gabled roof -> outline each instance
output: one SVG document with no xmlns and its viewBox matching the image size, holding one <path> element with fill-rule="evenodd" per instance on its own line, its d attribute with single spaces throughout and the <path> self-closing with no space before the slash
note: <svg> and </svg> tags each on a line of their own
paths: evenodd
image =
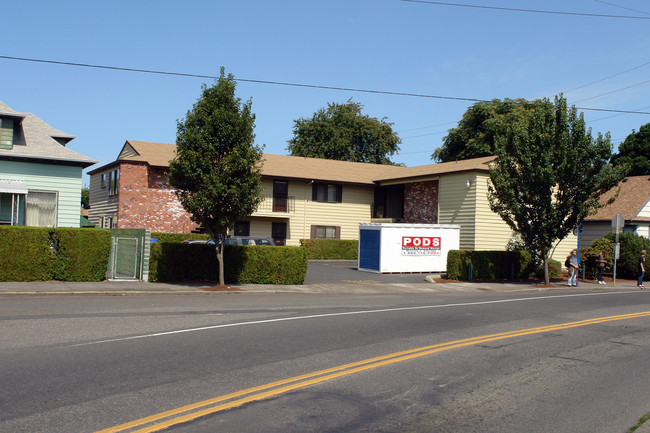
<svg viewBox="0 0 650 433">
<path fill-rule="evenodd" d="M 470 171 L 489 171 L 489 164 L 495 160 L 497 156 L 487 156 L 478 158 L 441 163 L 410 167 L 405 171 L 397 175 L 383 176 L 380 181 L 393 181 L 400 180 L 413 182 L 419 178 L 454 173 Z"/>
<path fill-rule="evenodd" d="M 8 106 L 0 101 L 0 117 L 9 117 L 17 120 L 14 131 L 14 143 L 12 149 L 0 149 L 0 159 L 26 159 L 59 161 L 85 167 L 95 164 L 97 161 L 76 152 L 63 146 L 55 139 L 60 139 L 67 143 L 76 137 L 60 131 L 50 126 L 32 113 L 20 113 L 13 110 Z"/>
<path fill-rule="evenodd" d="M 376 164 L 352 162 L 282 155 L 264 154 L 264 164 L 262 170 L 263 175 L 277 177 L 348 183 L 364 184 L 373 185 L 375 181 L 386 176 L 398 176 L 403 175 L 410 169 L 406 167 Z"/>
<path fill-rule="evenodd" d="M 596 214 L 585 219 L 585 221 L 611 221 L 619 212 L 626 221 L 650 221 L 650 217 L 638 215 L 646 206 L 650 206 L 650 175 L 644 175 L 642 176 L 630 176 L 622 180 L 618 186 L 607 192 L 601 197 L 600 202 L 604 203 L 614 196 L 620 185 L 620 193 L 613 203 L 599 210 Z"/>
<path fill-rule="evenodd" d="M 496 157 L 486 157 L 469 160 L 412 167 L 352 162 L 263 153 L 262 176 L 292 179 L 303 179 L 321 182 L 349 183 L 371 185 L 386 180 L 393 180 L 416 181 L 417 178 L 464 171 L 488 171 L 488 165 Z M 168 167 L 171 160 L 175 157 L 176 145 L 172 144 L 127 140 L 116 161 L 131 161 L 159 167 Z M 114 162 L 88 173 L 92 174 L 114 164 Z"/>
</svg>

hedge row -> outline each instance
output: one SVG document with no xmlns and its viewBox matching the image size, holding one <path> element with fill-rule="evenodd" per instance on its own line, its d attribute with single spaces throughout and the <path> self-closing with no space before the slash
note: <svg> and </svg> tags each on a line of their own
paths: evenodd
<svg viewBox="0 0 650 433">
<path fill-rule="evenodd" d="M 526 279 L 534 269 L 534 265 L 530 253 L 526 251 L 519 251 L 515 252 L 507 251 L 485 251 L 453 250 L 448 252 L 447 261 L 447 278 L 455 280 L 469 280 L 469 264 L 471 264 L 471 279 L 503 280 L 504 279 Z"/>
<path fill-rule="evenodd" d="M 0 281 L 46 281 L 51 280 L 74 281 L 100 281 L 105 279 L 111 247 L 111 238 L 110 231 L 98 229 L 48 228 L 14 226 L 0 226 Z"/>
<path fill-rule="evenodd" d="M 224 245 L 224 276 L 227 284 L 302 284 L 305 278 L 308 264 L 307 255 L 304 248 L 296 247 L 279 247 Z M 192 244 L 185 244 L 177 242 L 159 242 L 152 243 L 151 248 L 149 274 L 150 281 L 161 282 L 167 282 L 195 280 L 218 280 L 218 264 L 214 245 Z"/>
<path fill-rule="evenodd" d="M 307 255 L 310 260 L 358 260 L 358 240 L 324 239 L 300 239 L 300 245 L 307 249 Z"/>
</svg>

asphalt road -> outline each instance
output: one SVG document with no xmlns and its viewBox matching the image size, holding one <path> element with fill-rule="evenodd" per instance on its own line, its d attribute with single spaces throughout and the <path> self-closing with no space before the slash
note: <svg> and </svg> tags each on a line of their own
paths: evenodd
<svg viewBox="0 0 650 433">
<path fill-rule="evenodd" d="M 647 373 L 650 336 L 650 296 L 646 291 L 613 292 L 481 293 L 391 294 L 359 295 L 228 293 L 208 295 L 64 296 L 3 297 L 0 306 L 0 432 L 96 432 L 166 411 L 173 411 L 153 423 L 170 422 L 168 432 L 358 432 L 624 432 L 650 409 L 650 378 Z M 183 414 L 188 416 L 185 423 L 175 424 Z M 138 431 L 139 427 L 111 431 Z M 189 419 L 202 410 L 204 416 Z"/>
</svg>

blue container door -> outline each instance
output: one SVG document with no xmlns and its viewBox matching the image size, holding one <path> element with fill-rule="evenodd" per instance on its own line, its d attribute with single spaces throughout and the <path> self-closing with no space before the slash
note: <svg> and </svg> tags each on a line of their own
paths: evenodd
<svg viewBox="0 0 650 433">
<path fill-rule="evenodd" d="M 360 230 L 359 249 L 359 267 L 361 268 L 379 271 L 380 267 L 380 230 Z"/>
</svg>

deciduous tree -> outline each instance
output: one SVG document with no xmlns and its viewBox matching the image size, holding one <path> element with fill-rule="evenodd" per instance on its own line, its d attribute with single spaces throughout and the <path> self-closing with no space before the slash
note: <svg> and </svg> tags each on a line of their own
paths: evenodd
<svg viewBox="0 0 650 433">
<path fill-rule="evenodd" d="M 448 134 L 443 140 L 443 145 L 435 150 L 431 158 L 439 162 L 448 162 L 495 155 L 496 137 L 504 127 L 505 116 L 516 108 L 531 108 L 534 103 L 524 99 L 506 99 L 502 101 L 498 99 L 476 103 L 467 109 L 457 127 L 450 129 Z"/>
<path fill-rule="evenodd" d="M 170 162 L 169 179 L 182 205 L 192 216 L 193 220 L 201 224 L 214 239 L 219 266 L 219 284 L 224 285 L 223 250 L 223 241 L 236 221 L 241 220 L 253 213 L 260 202 L 262 190 L 261 173 L 262 149 L 254 144 L 254 126 L 255 116 L 251 110 L 251 99 L 244 103 L 235 96 L 236 83 L 231 73 L 226 77 L 222 67 L 220 77 L 212 87 L 202 86 L 202 94 L 193 107 L 177 124 L 176 157 Z"/>
<path fill-rule="evenodd" d="M 599 133 L 595 139 L 585 127 L 583 116 L 573 107 L 568 109 L 564 98 L 560 94 L 553 103 L 546 99 L 518 106 L 504 114 L 499 124 L 506 126 L 494 132 L 497 158 L 490 170 L 489 198 L 491 207 L 515 232 L 520 234 L 526 245 L 538 252 L 544 263 L 546 284 L 549 282 L 548 265 L 549 254 L 555 242 L 564 239 L 583 219 L 596 211 L 600 206 L 599 199 L 602 194 L 618 184 L 625 172 L 621 169 L 614 168 L 609 164 L 612 148 L 608 133 L 604 137 Z"/>
<path fill-rule="evenodd" d="M 634 131 L 619 145 L 617 154 L 612 157 L 612 164 L 615 166 L 628 166 L 629 170 L 628 175 L 634 176 L 639 175 L 650 175 L 650 122 L 640 127 L 639 131 Z"/>
<path fill-rule="evenodd" d="M 392 129 L 392 123 L 388 123 L 385 118 L 379 119 L 361 114 L 363 106 L 359 103 L 348 100 L 346 104 L 328 103 L 327 108 L 322 108 L 315 113 L 311 119 L 302 118 L 294 121 L 293 136 L 288 142 L 287 150 L 294 156 L 310 157 L 357 162 L 363 162 L 381 164 L 393 164 L 388 157 L 399 151 L 400 138 Z"/>
</svg>

